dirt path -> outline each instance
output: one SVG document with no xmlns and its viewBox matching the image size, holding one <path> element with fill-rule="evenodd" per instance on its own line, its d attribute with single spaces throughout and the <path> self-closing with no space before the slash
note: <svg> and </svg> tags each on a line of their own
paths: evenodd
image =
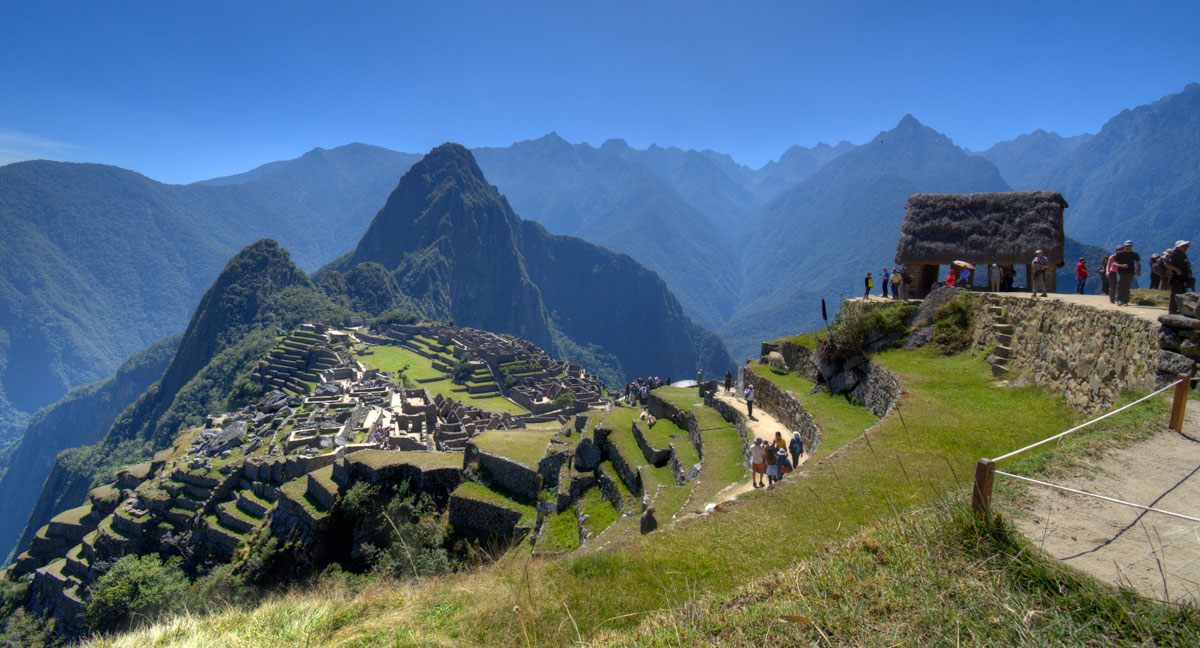
<svg viewBox="0 0 1200 648">
<path fill-rule="evenodd" d="M 754 437 L 762 438 L 768 442 L 773 440 L 776 432 L 780 433 L 786 441 L 790 442 L 792 431 L 773 416 L 757 407 L 753 418 L 748 418 L 748 428 Z M 744 482 L 740 482 L 736 485 L 722 490 L 711 504 L 730 500 L 744 493 L 754 490 L 752 475 L 748 474 Z M 744 415 L 748 414 L 745 402 L 734 397 L 731 393 L 727 393 L 720 390 L 713 396 L 728 404 Z M 800 456 L 796 470 L 807 461 L 809 456 L 807 453 Z"/>
<path fill-rule="evenodd" d="M 1030 484 L 1027 501 L 1019 506 L 1028 514 L 1015 520 L 1019 529 L 1050 554 L 1109 583 L 1129 585 L 1148 598 L 1171 601 L 1185 600 L 1200 604 L 1200 523 L 1129 507 Z M 1092 479 L 1085 475 L 1045 480 L 1056 484 L 1200 518 L 1200 408 L 1194 407 L 1188 412 L 1183 436 L 1167 429 L 1149 439 L 1111 455 L 1094 465 Z"/>
</svg>

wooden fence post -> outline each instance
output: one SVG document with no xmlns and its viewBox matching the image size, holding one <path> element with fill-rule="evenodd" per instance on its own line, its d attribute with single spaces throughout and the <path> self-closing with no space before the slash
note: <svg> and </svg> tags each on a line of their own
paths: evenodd
<svg viewBox="0 0 1200 648">
<path fill-rule="evenodd" d="M 979 514 L 984 514 L 989 511 L 995 471 L 995 463 L 989 459 L 979 459 L 976 466 L 975 477 L 972 495 L 972 509 Z"/>
<path fill-rule="evenodd" d="M 1169 428 L 1178 432 L 1182 432 L 1182 427 L 1186 411 L 1187 402 L 1190 389 L 1190 377 L 1185 374 L 1179 374 L 1178 377 L 1180 381 L 1175 387 L 1169 423 Z"/>
</svg>

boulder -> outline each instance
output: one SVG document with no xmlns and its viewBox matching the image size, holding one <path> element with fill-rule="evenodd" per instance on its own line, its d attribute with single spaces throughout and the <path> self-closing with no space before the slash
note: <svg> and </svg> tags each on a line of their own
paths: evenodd
<svg viewBox="0 0 1200 648">
<path fill-rule="evenodd" d="M 1186 339 L 1177 333 L 1174 329 L 1164 327 L 1160 329 L 1159 338 L 1159 344 L 1161 348 L 1175 351 L 1179 351 L 1181 346 Z"/>
<path fill-rule="evenodd" d="M 835 393 L 845 393 L 851 391 L 856 386 L 859 381 L 858 375 L 853 371 L 842 371 L 831 378 L 828 383 L 830 390 Z"/>
<path fill-rule="evenodd" d="M 1188 338 L 1184 340 L 1178 349 L 1179 353 L 1194 359 L 1200 359 L 1200 341 Z"/>
<path fill-rule="evenodd" d="M 1194 293 L 1184 293 L 1175 296 L 1175 302 L 1179 313 L 1191 317 L 1200 317 L 1200 294 Z"/>
<path fill-rule="evenodd" d="M 918 308 L 910 324 L 915 327 L 922 326 L 931 322 L 934 318 L 938 309 L 959 294 L 963 289 L 951 286 L 944 286 L 932 292 L 927 295 Z"/>
<path fill-rule="evenodd" d="M 1175 329 L 1182 329 L 1193 330 L 1200 329 L 1200 319 L 1179 314 L 1161 315 L 1157 320 L 1164 326 Z"/>
<path fill-rule="evenodd" d="M 601 455 L 600 448 L 594 444 L 590 438 L 583 438 L 576 447 L 574 457 L 574 467 L 576 471 L 583 472 L 591 471 L 596 469 L 601 459 Z"/>
<path fill-rule="evenodd" d="M 1165 350 L 1161 350 L 1158 355 L 1157 366 L 1157 372 L 1173 375 L 1182 374 L 1189 374 L 1196 368 L 1196 361 L 1184 355 L 1171 351 Z"/>
</svg>

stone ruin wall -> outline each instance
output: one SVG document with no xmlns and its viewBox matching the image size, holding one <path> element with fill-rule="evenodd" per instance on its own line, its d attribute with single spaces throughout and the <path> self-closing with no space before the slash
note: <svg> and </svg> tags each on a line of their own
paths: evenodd
<svg viewBox="0 0 1200 648">
<path fill-rule="evenodd" d="M 1055 393 L 1061 393 L 1072 407 L 1087 414 L 1099 413 L 1111 408 L 1125 389 L 1149 389 L 1154 383 L 1159 351 L 1159 325 L 1128 312 L 1100 309 L 1052 299 L 1038 299 L 991 293 L 970 293 L 978 305 L 971 336 L 973 353 L 982 353 L 996 345 L 996 336 L 987 306 L 999 306 L 1007 310 L 1008 321 L 1014 328 L 1010 366 L 1016 372 L 1028 376 L 1037 386 Z"/>
</svg>

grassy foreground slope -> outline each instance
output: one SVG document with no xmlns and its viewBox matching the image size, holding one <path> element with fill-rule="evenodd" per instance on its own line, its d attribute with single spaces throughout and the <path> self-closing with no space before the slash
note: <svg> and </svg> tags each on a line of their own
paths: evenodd
<svg viewBox="0 0 1200 648">
<path fill-rule="evenodd" d="M 993 635 L 957 635 L 975 643 L 1054 632 L 1061 642 L 1104 643 L 1174 640 L 1156 630 L 1163 608 L 1131 599 L 1049 563 L 1035 551 L 1005 540 L 1003 529 L 955 531 L 955 522 L 940 530 L 929 521 L 928 506 L 947 491 L 965 492 L 976 459 L 996 455 L 1070 427 L 1077 417 L 1061 400 L 1033 388 L 996 388 L 982 359 L 963 355 L 946 358 L 923 352 L 891 351 L 876 358 L 901 377 L 906 389 L 896 411 L 828 461 L 808 465 L 805 476 L 723 505 L 710 515 L 685 519 L 649 536 L 629 536 L 607 550 L 557 561 L 532 561 L 512 554 L 489 570 L 421 583 L 332 581 L 268 599 L 253 609 L 232 609 L 210 616 L 180 616 L 142 631 L 95 642 L 100 646 L 459 645 L 558 646 L 581 641 L 614 645 L 686 643 L 751 646 L 785 627 L 768 615 L 794 614 L 817 622 L 785 621 L 807 641 L 876 645 L 923 639 L 928 628 L 948 629 L 956 616 L 994 604 L 1045 613 L 1016 615 L 1001 607 L 981 623 L 1000 626 Z M 1158 422 L 1138 408 L 1104 422 L 1105 429 Z M 1196 619 L 1184 612 L 1169 621 L 1183 633 L 1195 631 Z M 997 584 L 1002 595 L 984 591 L 972 582 Z M 930 539 L 898 551 L 919 535 Z M 951 643 L 956 636 L 944 634 L 933 643 Z M 1017 547 L 1014 560 L 1004 546 Z"/>
</svg>

